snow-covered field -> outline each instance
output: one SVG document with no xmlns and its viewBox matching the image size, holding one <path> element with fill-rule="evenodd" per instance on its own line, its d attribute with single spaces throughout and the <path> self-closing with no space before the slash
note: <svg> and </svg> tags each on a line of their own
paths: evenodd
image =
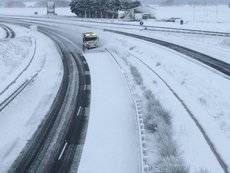
<svg viewBox="0 0 230 173">
<path fill-rule="evenodd" d="M 189 5 L 175 6 L 163 6 L 149 5 L 148 11 L 149 11 L 157 16 L 157 20 L 144 20 L 145 25 L 173 27 L 184 28 L 197 29 L 217 31 L 221 31 L 230 32 L 230 12 L 229 14 L 230 8 L 226 5 L 216 5 L 218 6 L 211 5 L 193 6 Z M 46 15 L 46 8 L 0 8 L 0 15 L 12 15 L 33 16 L 42 16 Z M 69 6 L 64 8 L 56 8 L 56 13 L 61 16 L 70 16 L 74 17 L 75 15 L 71 12 Z M 171 17 L 177 17 L 182 19 L 186 22 L 184 25 L 180 25 L 177 21 L 176 23 L 170 22 L 160 22 L 159 19 L 166 19 Z M 100 21 L 117 22 L 137 24 L 138 26 L 138 22 L 132 22 L 116 20 L 110 20 L 100 19 Z M 38 15 L 33 14 L 38 11 Z M 98 19 L 92 19 L 95 21 Z"/>
<path fill-rule="evenodd" d="M 30 48 L 32 43 L 29 38 L 33 38 L 36 42 L 36 50 L 34 58 L 29 66 L 18 79 L 14 81 L 14 85 L 22 81 L 32 79 L 29 84 L 11 103 L 0 112 L 0 153 L 0 172 L 5 172 L 16 158 L 36 130 L 41 121 L 48 111 L 59 88 L 62 77 L 62 65 L 61 58 L 54 43 L 48 38 L 42 34 L 20 27 L 14 26 L 12 25 L 11 27 L 16 33 L 17 38 L 7 41 L 2 42 L 1 50 L 6 52 L 1 54 L 1 58 L 8 58 L 1 62 L 1 71 L 3 67 L 7 68 L 3 76 L 7 82 L 7 78 L 17 70 L 20 66 L 25 64 L 25 62 L 22 58 L 30 57 L 30 54 L 33 54 L 33 49 Z M 1 78 L 1 86 L 5 83 Z"/>
<path fill-rule="evenodd" d="M 229 14 L 230 8 L 229 9 L 227 5 L 208 6 L 195 6 L 184 5 L 180 6 L 170 6 L 166 7 L 158 6 L 151 6 L 153 11 L 154 11 L 157 18 L 158 19 L 167 19 L 171 17 L 177 17 L 183 19 L 185 23 L 184 25 L 180 25 L 179 22 L 174 23 L 172 22 L 162 22 L 147 20 L 145 23 L 146 25 L 163 26 L 194 29 L 206 30 L 217 31 L 230 32 L 230 12 Z"/>
<path fill-rule="evenodd" d="M 0 8 L 0 14 L 3 15 L 14 15 L 31 16 L 35 16 L 46 15 L 47 13 L 47 9 L 45 8 L 35 8 L 30 7 L 26 8 Z M 56 11 L 57 15 L 68 16 L 72 16 L 75 14 L 71 13 L 71 12 L 69 7 L 64 7 L 66 8 L 56 8 Z M 39 14 L 35 15 L 35 13 L 36 12 Z"/>
<path fill-rule="evenodd" d="M 178 17 L 184 19 L 185 21 L 201 23 L 212 23 L 216 22 L 217 23 L 230 22 L 230 13 L 229 15 L 230 8 L 226 5 L 216 5 L 218 6 L 213 5 L 209 6 L 210 5 L 194 5 L 196 6 L 188 5 L 182 5 L 180 6 L 151 6 L 155 9 L 152 10 L 155 11 L 156 17 L 159 19 L 169 18 L 172 17 Z"/>
</svg>

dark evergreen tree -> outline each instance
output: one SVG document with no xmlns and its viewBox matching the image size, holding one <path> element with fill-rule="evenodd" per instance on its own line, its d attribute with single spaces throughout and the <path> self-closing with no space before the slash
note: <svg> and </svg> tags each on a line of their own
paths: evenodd
<svg viewBox="0 0 230 173">
<path fill-rule="evenodd" d="M 86 17 L 95 18 L 93 17 L 102 18 L 113 18 L 117 17 L 117 14 L 118 10 L 126 10 L 134 8 L 140 6 L 140 2 L 139 1 L 129 2 L 126 0 L 72 0 L 70 4 L 71 11 L 80 17 Z"/>
</svg>

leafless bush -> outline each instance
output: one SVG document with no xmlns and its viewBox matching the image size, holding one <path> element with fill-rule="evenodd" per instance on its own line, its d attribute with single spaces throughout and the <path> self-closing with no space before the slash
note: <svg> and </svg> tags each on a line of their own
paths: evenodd
<svg viewBox="0 0 230 173">
<path fill-rule="evenodd" d="M 156 168 L 156 172 L 163 173 L 187 173 L 189 172 L 189 168 L 185 166 L 184 167 L 183 159 L 179 157 L 180 158 L 176 157 L 165 157 L 165 158 L 160 160 L 156 165 L 157 165 Z"/>
<path fill-rule="evenodd" d="M 141 86 L 142 84 L 143 86 L 143 80 L 141 75 L 137 69 L 136 67 L 132 66 L 130 66 L 130 69 L 131 73 L 133 76 L 136 83 Z"/>
<path fill-rule="evenodd" d="M 170 125 L 171 123 L 171 118 L 170 113 L 165 110 L 161 105 L 160 103 L 152 93 L 152 91 L 150 90 L 145 90 L 144 93 L 145 98 L 148 100 L 147 105 L 147 110 L 148 114 L 153 116 L 162 117 L 166 124 Z"/>
<path fill-rule="evenodd" d="M 160 156 L 163 158 L 173 157 L 177 157 L 179 155 L 177 149 L 176 143 L 174 142 L 172 138 L 172 134 L 170 130 L 166 129 L 164 129 L 160 128 L 162 129 L 157 131 L 159 131 L 158 134 L 159 134 L 157 138 L 159 142 L 158 147 Z"/>
</svg>

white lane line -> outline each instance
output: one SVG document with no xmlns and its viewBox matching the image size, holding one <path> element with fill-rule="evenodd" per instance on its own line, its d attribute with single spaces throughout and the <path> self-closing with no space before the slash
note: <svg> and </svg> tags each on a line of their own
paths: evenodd
<svg viewBox="0 0 230 173">
<path fill-rule="evenodd" d="M 81 111 L 82 107 L 80 106 L 77 113 L 77 115 L 78 117 Z"/>
<path fill-rule="evenodd" d="M 64 147 L 63 147 L 61 152 L 58 158 L 59 161 L 61 159 L 63 155 L 65 150 L 68 143 L 69 142 L 65 142 L 65 143 Z"/>
</svg>

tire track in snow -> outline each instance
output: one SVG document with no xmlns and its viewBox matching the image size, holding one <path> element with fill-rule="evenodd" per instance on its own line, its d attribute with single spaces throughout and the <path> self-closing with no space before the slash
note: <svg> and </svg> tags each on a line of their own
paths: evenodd
<svg viewBox="0 0 230 173">
<path fill-rule="evenodd" d="M 2 28 L 6 33 L 5 39 L 10 38 L 15 38 L 16 34 L 15 33 L 11 28 L 4 24 L 0 24 L 0 28 L 1 26 Z"/>
</svg>

